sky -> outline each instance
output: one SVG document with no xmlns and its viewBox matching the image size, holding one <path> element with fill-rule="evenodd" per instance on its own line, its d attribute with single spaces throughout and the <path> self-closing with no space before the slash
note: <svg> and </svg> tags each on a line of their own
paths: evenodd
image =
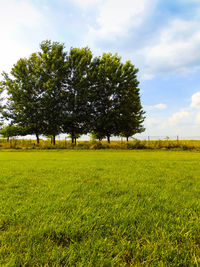
<svg viewBox="0 0 200 267">
<path fill-rule="evenodd" d="M 47 39 L 64 43 L 67 51 L 72 47 L 80 47 L 89 46 L 95 56 L 99 56 L 104 52 L 118 53 L 122 61 L 130 60 L 139 70 L 138 77 L 142 104 L 146 118 L 144 123 L 146 130 L 142 136 L 200 136 L 200 0 L 89 0 L 0 0 L 0 73 L 4 71 L 9 72 L 18 59 L 26 57 L 39 50 L 39 45 L 42 41 Z"/>
</svg>

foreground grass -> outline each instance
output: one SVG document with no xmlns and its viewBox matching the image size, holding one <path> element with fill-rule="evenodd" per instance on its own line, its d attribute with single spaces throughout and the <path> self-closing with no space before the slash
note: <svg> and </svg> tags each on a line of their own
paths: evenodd
<svg viewBox="0 0 200 267">
<path fill-rule="evenodd" d="M 194 266 L 200 263 L 200 173 L 199 161 L 200 153 L 186 152 L 112 151 L 67 151 L 35 152 L 0 152 L 0 265 L 17 266 L 65 265 L 72 266 L 140 266 L 144 265 L 161 266 Z"/>
</svg>

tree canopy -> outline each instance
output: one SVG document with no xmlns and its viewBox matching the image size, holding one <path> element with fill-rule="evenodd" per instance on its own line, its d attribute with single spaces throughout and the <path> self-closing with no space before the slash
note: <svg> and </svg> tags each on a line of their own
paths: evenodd
<svg viewBox="0 0 200 267">
<path fill-rule="evenodd" d="M 76 142 L 76 137 L 89 132 L 89 126 L 91 110 L 91 106 L 89 100 L 89 94 L 90 86 L 89 75 L 92 57 L 92 53 L 89 48 L 71 48 L 68 57 L 66 66 L 67 70 L 66 75 L 66 81 L 64 89 L 65 93 L 63 124 L 63 132 L 69 133 L 72 139 L 72 143 Z"/>
<path fill-rule="evenodd" d="M 138 69 L 129 61 L 122 63 L 120 58 L 117 54 L 105 53 L 100 57 L 93 57 L 91 50 L 87 47 L 83 48 L 71 48 L 67 53 L 63 44 L 46 40 L 40 44 L 40 51 L 34 53 L 28 58 L 22 58 L 13 66 L 10 74 L 3 73 L 3 79 L 1 83 L 0 92 L 5 88 L 8 96 L 4 116 L 13 126 L 20 127 L 24 135 L 29 134 L 35 134 L 39 144 L 39 135 L 52 136 L 54 145 L 56 135 L 63 133 L 68 133 L 71 137 L 73 143 L 76 142 L 76 138 L 83 134 L 91 133 L 100 140 L 106 136 L 109 143 L 111 136 L 125 136 L 127 139 L 137 133 L 144 131 L 143 123 L 144 119 L 144 112 L 141 105 L 139 83 L 137 79 Z"/>
<path fill-rule="evenodd" d="M 24 58 L 19 60 L 12 68 L 11 73 L 12 79 L 7 73 L 3 73 L 4 78 L 3 85 L 6 90 L 8 95 L 5 114 L 5 117 L 11 121 L 13 125 L 17 125 L 24 128 L 24 134 L 35 134 L 38 141 L 39 135 L 43 133 L 43 127 L 41 126 L 43 123 L 43 119 L 41 115 L 42 109 L 40 98 L 41 98 L 41 91 L 39 86 L 38 69 L 41 67 L 36 54 L 32 54 L 29 59 Z"/>
</svg>

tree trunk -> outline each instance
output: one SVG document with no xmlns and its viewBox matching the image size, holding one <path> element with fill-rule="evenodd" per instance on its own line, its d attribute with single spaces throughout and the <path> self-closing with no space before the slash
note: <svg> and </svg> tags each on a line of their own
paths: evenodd
<svg viewBox="0 0 200 267">
<path fill-rule="evenodd" d="M 73 135 L 71 136 L 72 144 L 74 144 L 74 136 Z"/>
<path fill-rule="evenodd" d="M 127 144 L 129 140 L 129 139 L 128 135 L 126 138 Z"/>
<path fill-rule="evenodd" d="M 54 146 L 56 142 L 55 141 L 55 135 L 53 135 L 53 144 Z"/>
<path fill-rule="evenodd" d="M 76 145 L 76 137 L 74 137 L 75 143 L 75 147 Z"/>
<path fill-rule="evenodd" d="M 39 145 L 40 139 L 39 141 L 39 136 L 36 132 L 37 145 Z"/>
<path fill-rule="evenodd" d="M 9 137 L 7 137 L 7 142 L 9 142 Z"/>
<path fill-rule="evenodd" d="M 107 136 L 107 140 L 110 145 L 110 136 Z"/>
</svg>

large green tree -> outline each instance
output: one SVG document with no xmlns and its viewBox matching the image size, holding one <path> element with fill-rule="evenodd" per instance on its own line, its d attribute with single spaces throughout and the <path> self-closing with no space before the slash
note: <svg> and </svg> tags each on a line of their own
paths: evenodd
<svg viewBox="0 0 200 267">
<path fill-rule="evenodd" d="M 62 130 L 63 112 L 64 106 L 64 87 L 65 87 L 67 71 L 66 66 L 67 53 L 64 50 L 64 45 L 57 42 L 45 41 L 40 44 L 41 51 L 38 54 L 39 60 L 41 61 L 40 68 L 38 75 L 39 79 L 39 85 L 41 89 L 41 95 L 42 93 L 41 101 L 43 109 L 43 117 L 44 127 L 43 134 L 47 135 L 51 135 L 53 138 L 53 143 L 55 146 L 55 139 L 56 135 L 60 134 Z"/>
<path fill-rule="evenodd" d="M 24 135 L 29 134 L 35 134 L 37 139 L 37 143 L 39 143 L 39 135 L 43 133 L 44 127 L 42 118 L 43 112 L 43 108 L 41 104 L 41 90 L 39 84 L 39 78 L 38 74 L 40 67 L 40 62 L 38 58 L 37 54 L 33 53 L 28 59 L 24 58 L 19 60 L 13 67 L 11 71 L 11 77 L 7 74 L 3 72 L 4 79 L 2 83 L 3 88 L 6 89 L 8 96 L 7 100 L 6 109 L 4 113 L 5 118 L 9 120 L 13 125 L 20 126 L 23 130 Z"/>
<path fill-rule="evenodd" d="M 104 53 L 101 58 L 95 58 L 92 63 L 92 71 L 91 78 L 92 84 L 90 88 L 90 93 L 93 110 L 92 114 L 93 116 L 91 126 L 91 131 L 99 137 L 99 140 L 105 136 L 107 137 L 108 142 L 110 142 L 110 137 L 113 135 L 119 135 L 119 129 L 117 121 L 118 119 L 118 111 L 116 108 L 116 101 L 118 101 L 118 97 L 117 92 L 120 85 L 122 73 L 122 66 L 120 57 L 117 54 L 113 55 L 109 52 L 108 54 Z"/>
<path fill-rule="evenodd" d="M 88 77 L 91 70 L 90 67 L 91 66 L 92 54 L 90 49 L 86 47 L 87 48 L 71 48 L 67 60 L 66 67 L 67 67 L 65 83 L 65 98 L 63 124 L 63 132 L 69 133 L 72 139 L 72 143 L 76 144 L 76 140 L 77 136 L 88 133 L 89 129 L 89 124 L 91 113 L 91 104 L 89 100 L 90 81 Z"/>
<path fill-rule="evenodd" d="M 138 69 L 128 60 L 122 67 L 122 73 L 120 85 L 118 88 L 117 93 L 118 97 L 115 99 L 119 99 L 116 103 L 116 110 L 118 110 L 118 119 L 117 119 L 119 131 L 120 131 L 120 135 L 126 137 L 127 142 L 129 138 L 137 133 L 140 133 L 144 131 L 143 122 L 145 118 L 144 116 L 145 112 L 143 111 L 140 99 L 140 89 L 138 88 L 139 82 L 137 78 Z"/>
</svg>

